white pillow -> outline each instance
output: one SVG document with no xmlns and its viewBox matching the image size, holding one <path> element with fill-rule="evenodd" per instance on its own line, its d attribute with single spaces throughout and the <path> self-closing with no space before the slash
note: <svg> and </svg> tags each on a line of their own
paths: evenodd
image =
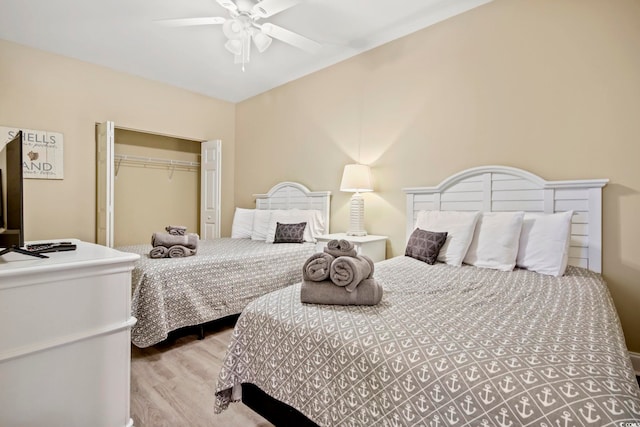
<svg viewBox="0 0 640 427">
<path fill-rule="evenodd" d="M 269 226 L 266 235 L 266 243 L 272 243 L 275 239 L 275 233 L 278 222 L 285 224 L 307 222 L 304 233 L 304 241 L 309 242 L 316 242 L 316 237 L 324 233 L 324 224 L 322 220 L 321 212 L 317 210 L 310 210 L 293 209 L 289 210 L 273 210 L 269 223 Z"/>
<path fill-rule="evenodd" d="M 461 266 L 463 260 L 467 252 L 472 240 L 475 228 L 480 212 L 438 211 L 420 211 L 418 214 L 415 227 L 428 231 L 441 232 L 448 232 L 446 241 L 440 250 L 437 260 L 455 266 Z"/>
<path fill-rule="evenodd" d="M 256 209 L 254 213 L 254 217 L 251 238 L 253 240 L 265 240 L 269 226 L 269 222 L 271 215 L 271 210 Z"/>
<path fill-rule="evenodd" d="M 234 238 L 251 238 L 252 234 L 253 227 L 254 213 L 255 209 L 246 209 L 237 207 L 233 219 L 231 237 Z"/>
<path fill-rule="evenodd" d="M 510 272 L 515 267 L 524 216 L 524 212 L 482 212 L 476 225 L 472 242 L 464 259 L 464 263 L 483 268 L 487 268 Z"/>
<path fill-rule="evenodd" d="M 306 215 L 307 219 L 307 228 L 310 232 L 312 238 L 311 242 L 316 242 L 316 238 L 327 233 L 325 224 L 321 210 L 307 210 L 293 209 L 293 211 L 301 211 Z"/>
<path fill-rule="evenodd" d="M 540 273 L 557 277 L 563 275 L 567 266 L 571 232 L 571 222 L 573 211 L 551 214 L 525 214 L 520 240 L 516 266 Z"/>
</svg>

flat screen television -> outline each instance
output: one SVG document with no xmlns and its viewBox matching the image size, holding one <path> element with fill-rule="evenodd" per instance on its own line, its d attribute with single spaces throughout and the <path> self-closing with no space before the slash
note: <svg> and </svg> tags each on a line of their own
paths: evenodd
<svg viewBox="0 0 640 427">
<path fill-rule="evenodd" d="M 0 151 L 0 168 L 3 181 L 0 202 L 3 213 L 0 225 L 0 256 L 10 252 L 17 252 L 33 256 L 44 257 L 39 254 L 33 253 L 23 249 L 24 245 L 23 176 L 22 132 L 18 131 L 15 135 Z"/>
</svg>

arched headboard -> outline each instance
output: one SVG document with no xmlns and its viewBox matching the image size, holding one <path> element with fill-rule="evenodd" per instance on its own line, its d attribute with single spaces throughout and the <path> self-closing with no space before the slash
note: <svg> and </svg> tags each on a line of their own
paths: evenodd
<svg viewBox="0 0 640 427">
<path fill-rule="evenodd" d="M 280 209 L 308 209 L 319 210 L 322 214 L 325 226 L 325 233 L 328 233 L 330 229 L 330 191 L 311 191 L 305 186 L 299 183 L 291 182 L 282 182 L 275 185 L 265 194 L 254 194 L 256 201 L 256 208 L 269 210 Z"/>
<path fill-rule="evenodd" d="M 482 166 L 463 171 L 448 178 L 435 187 L 419 187 L 405 188 L 407 216 L 406 225 L 407 239 L 413 230 L 417 214 L 421 210 L 462 211 L 520 211 L 538 213 L 552 213 L 573 210 L 569 264 L 586 268 L 599 273 L 602 269 L 602 188 L 608 183 L 608 179 L 577 180 L 565 181 L 547 181 L 527 171 L 507 166 Z"/>
</svg>

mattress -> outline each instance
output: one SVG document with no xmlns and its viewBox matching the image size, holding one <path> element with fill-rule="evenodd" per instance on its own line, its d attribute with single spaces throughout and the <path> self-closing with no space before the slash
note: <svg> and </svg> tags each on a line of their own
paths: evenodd
<svg viewBox="0 0 640 427">
<path fill-rule="evenodd" d="M 439 263 L 432 266 L 408 257 L 398 257 L 376 264 L 375 276 L 386 291 L 380 304 L 373 306 L 340 306 L 301 304 L 300 283 L 268 294 L 250 303 L 239 317 L 217 381 L 215 411 L 219 413 L 241 397 L 241 383 L 252 383 L 278 400 L 288 404 L 321 426 L 477 425 L 522 426 L 616 425 L 640 420 L 640 395 L 617 314 L 605 282 L 598 274 L 576 267 L 569 267 L 564 277 L 557 278 L 519 269 L 507 272 L 465 266 L 458 268 Z"/>
<path fill-rule="evenodd" d="M 301 280 L 303 262 L 315 251 L 315 244 L 310 243 L 296 244 L 273 244 L 247 239 L 222 238 L 199 241 L 197 254 L 191 257 L 154 259 L 148 256 L 151 245 L 120 246 L 118 250 L 140 254 L 141 258 L 136 264 L 132 274 L 132 314 L 137 320 L 131 331 L 132 342 L 139 347 L 149 347 L 167 338 L 169 332 L 182 327 L 197 325 L 240 312 L 251 301 L 257 297 Z"/>
</svg>

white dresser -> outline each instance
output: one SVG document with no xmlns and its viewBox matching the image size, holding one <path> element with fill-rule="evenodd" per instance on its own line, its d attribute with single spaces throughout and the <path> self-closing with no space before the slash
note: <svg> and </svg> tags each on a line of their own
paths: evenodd
<svg viewBox="0 0 640 427">
<path fill-rule="evenodd" d="M 76 251 L 48 253 L 49 259 L 39 259 L 12 253 L 0 257 L 0 427 L 75 427 L 124 427 L 133 425 L 129 412 L 130 400 L 130 328 L 137 320 L 131 316 L 130 305 L 131 270 L 139 256 L 72 239 L 66 239 L 78 245 Z"/>
</svg>

